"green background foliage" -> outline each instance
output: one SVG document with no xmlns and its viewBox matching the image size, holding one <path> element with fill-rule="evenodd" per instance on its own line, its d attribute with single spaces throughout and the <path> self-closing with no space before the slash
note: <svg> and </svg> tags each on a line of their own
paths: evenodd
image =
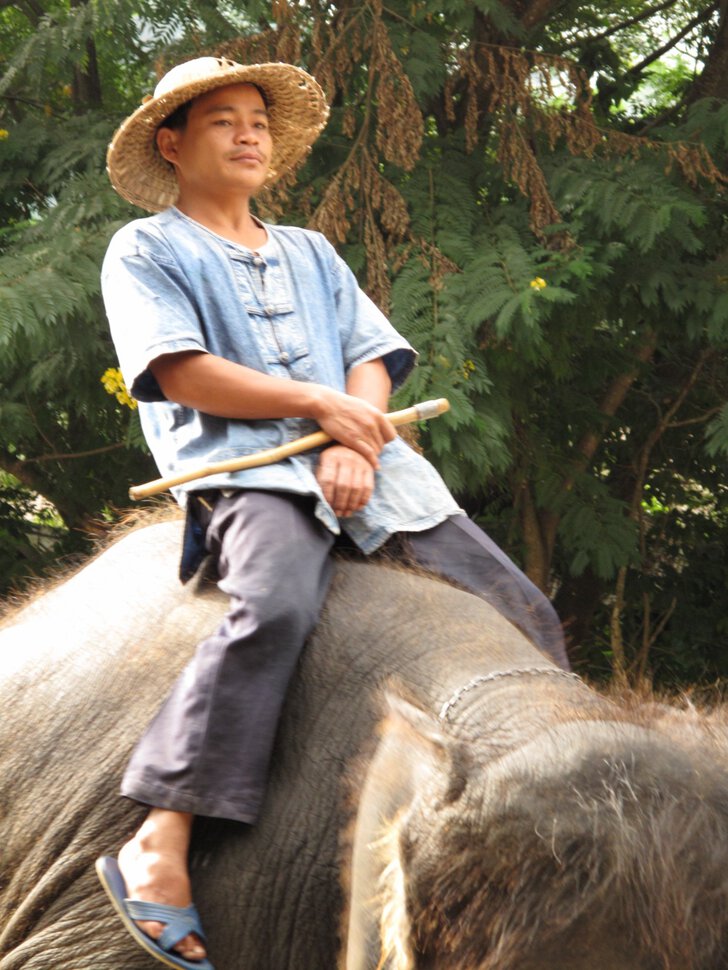
<svg viewBox="0 0 728 970">
<path fill-rule="evenodd" d="M 718 2 L 602 3 L 496 0 L 416 0 L 292 3 L 53 2 L 0 3 L 0 571 L 5 591 L 74 552 L 121 514 L 130 484 L 157 476 L 141 439 L 136 415 L 103 390 L 101 374 L 115 363 L 99 294 L 99 268 L 108 239 L 123 222 L 143 214 L 116 198 L 104 174 L 104 150 L 117 124 L 153 89 L 159 70 L 189 56 L 218 51 L 239 59 L 294 59 L 320 77 L 332 105 L 331 121 L 294 185 L 260 204 L 266 217 L 320 228 L 333 240 L 371 294 L 420 352 L 420 366 L 394 404 L 448 396 L 452 411 L 419 430 L 421 443 L 466 508 L 553 599 L 568 630 L 574 663 L 595 675 L 709 683 L 728 676 L 726 457 L 728 453 L 728 267 L 724 165 L 728 143 L 728 24 Z"/>
</svg>

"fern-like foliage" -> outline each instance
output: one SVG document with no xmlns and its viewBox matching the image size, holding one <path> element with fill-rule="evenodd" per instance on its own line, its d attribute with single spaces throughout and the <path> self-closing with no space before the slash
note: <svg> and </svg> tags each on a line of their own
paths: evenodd
<svg viewBox="0 0 728 970">
<path fill-rule="evenodd" d="M 710 422 L 706 428 L 706 449 L 708 454 L 712 457 L 721 457 L 725 458 L 728 454 L 728 403 L 721 408 L 719 412 Z"/>
</svg>

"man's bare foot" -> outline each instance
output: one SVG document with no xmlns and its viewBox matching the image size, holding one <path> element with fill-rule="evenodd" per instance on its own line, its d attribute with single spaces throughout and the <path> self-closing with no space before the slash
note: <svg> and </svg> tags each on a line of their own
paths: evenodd
<svg viewBox="0 0 728 970">
<path fill-rule="evenodd" d="M 134 837 L 121 848 L 118 858 L 118 864 L 126 885 L 128 898 L 181 907 L 188 906 L 192 901 L 187 859 L 193 817 L 189 814 L 153 808 Z M 185 959 L 193 961 L 205 959 L 206 952 L 201 940 L 194 934 L 189 934 L 174 946 L 174 951 Z M 164 928 L 164 923 L 140 920 L 137 924 L 141 930 L 153 939 L 158 939 Z"/>
</svg>

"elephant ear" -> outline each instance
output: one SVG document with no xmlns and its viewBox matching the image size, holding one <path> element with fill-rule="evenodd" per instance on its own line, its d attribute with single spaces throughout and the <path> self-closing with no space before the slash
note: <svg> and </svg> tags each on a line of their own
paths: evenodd
<svg viewBox="0 0 728 970">
<path fill-rule="evenodd" d="M 384 727 L 385 731 L 399 738 L 402 749 L 411 755 L 405 769 L 413 773 L 413 794 L 426 788 L 432 791 L 433 783 L 437 792 L 435 809 L 450 804 L 460 798 L 465 789 L 472 760 L 467 746 L 448 733 L 442 721 L 430 712 L 396 694 L 387 692 L 386 696 L 388 715 Z"/>
<path fill-rule="evenodd" d="M 348 882 L 349 900 L 344 967 L 348 970 L 374 970 L 380 966 L 391 970 L 409 970 L 413 965 L 409 952 L 409 929 L 399 845 L 400 826 L 415 803 L 424 798 L 431 811 L 457 799 L 465 787 L 465 758 L 461 746 L 446 733 L 436 717 L 400 696 L 391 693 L 387 695 L 387 714 L 382 725 L 381 738 L 374 756 L 368 766 L 353 828 Z"/>
</svg>

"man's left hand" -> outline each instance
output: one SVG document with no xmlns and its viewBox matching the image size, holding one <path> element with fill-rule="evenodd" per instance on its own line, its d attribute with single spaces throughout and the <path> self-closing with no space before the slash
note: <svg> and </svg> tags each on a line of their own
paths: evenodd
<svg viewBox="0 0 728 970">
<path fill-rule="evenodd" d="M 375 474 L 371 464 L 359 453 L 342 445 L 332 445 L 321 452 L 316 474 L 317 479 L 325 497 L 339 518 L 348 516 L 364 507 L 371 497 L 374 488 Z"/>
</svg>

